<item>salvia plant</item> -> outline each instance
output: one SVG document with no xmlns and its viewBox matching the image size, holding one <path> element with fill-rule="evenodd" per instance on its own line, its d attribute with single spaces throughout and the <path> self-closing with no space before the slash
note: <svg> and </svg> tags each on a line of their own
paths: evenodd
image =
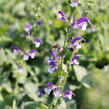
<svg viewBox="0 0 109 109">
<path fill-rule="evenodd" d="M 69 89 L 65 89 L 65 85 L 68 77 L 69 77 L 69 73 L 71 69 L 72 65 L 79 65 L 79 63 L 78 58 L 83 55 L 78 53 L 78 49 L 81 49 L 83 43 L 85 43 L 85 39 L 81 36 L 80 32 L 82 31 L 86 31 L 88 27 L 92 25 L 90 19 L 85 16 L 80 15 L 82 16 L 80 18 L 76 18 L 75 15 L 76 9 L 79 5 L 79 2 L 76 0 L 69 1 L 69 5 L 72 9 L 72 15 L 70 15 L 69 20 L 66 16 L 62 10 L 59 10 L 57 14 L 57 20 L 58 20 L 67 26 L 65 28 L 65 33 L 64 37 L 65 37 L 63 46 L 61 46 L 58 44 L 53 46 L 51 50 L 49 52 L 51 56 L 48 60 L 48 64 L 49 68 L 48 69 L 48 73 L 52 75 L 53 73 L 57 73 L 57 77 L 58 77 L 57 83 L 52 83 L 54 82 L 50 81 L 46 84 L 45 92 L 49 95 L 52 91 L 54 96 L 52 100 L 52 101 L 49 106 L 49 109 L 52 109 L 56 107 L 58 103 L 58 101 L 62 101 L 60 100 L 64 98 L 71 100 L 72 98 L 72 96 L 76 96 L 73 92 L 73 91 Z M 70 31 L 74 31 L 73 35 L 71 34 L 72 32 Z"/>
<path fill-rule="evenodd" d="M 76 15 L 79 11 L 78 7 L 80 6 L 80 2 L 77 0 L 68 0 L 69 6 L 70 8 L 71 6 L 72 14 L 73 15 L 69 15 L 68 19 L 65 14 L 62 10 L 59 10 L 57 13 L 57 20 L 63 23 L 64 27 L 65 27 L 64 32 L 65 32 L 64 37 L 65 37 L 64 42 L 62 47 L 60 44 L 53 45 L 51 49 L 49 51 L 50 56 L 48 60 L 48 72 L 52 77 L 52 75 L 56 75 L 57 77 L 57 82 L 52 81 L 48 81 L 45 86 L 44 90 L 46 94 L 50 95 L 52 92 L 53 98 L 51 102 L 48 107 L 50 108 L 48 109 L 52 109 L 57 107 L 58 103 L 60 103 L 63 98 L 71 100 L 74 97 L 72 96 L 76 96 L 72 90 L 68 89 L 67 90 L 65 86 L 68 78 L 70 76 L 69 73 L 72 69 L 71 69 L 73 65 L 79 65 L 79 58 L 83 55 L 79 53 L 78 54 L 78 50 L 82 48 L 82 44 L 83 44 L 86 42 L 84 38 L 82 37 L 81 33 L 86 31 L 88 27 L 92 26 L 92 24 L 89 18 L 83 15 L 80 15 L 78 18 Z M 12 49 L 14 54 L 19 56 L 23 61 L 28 61 L 30 57 L 31 58 L 34 59 L 38 51 L 37 50 L 40 46 L 44 46 L 43 43 L 42 39 L 38 37 L 32 37 L 31 31 L 34 26 L 28 23 L 25 27 L 26 39 L 32 43 L 36 48 L 35 50 L 34 48 L 28 49 L 29 48 L 23 49 L 15 45 L 12 46 Z M 18 61 L 18 72 L 22 72 L 23 66 L 21 60 L 20 63 Z M 43 24 L 43 21 L 39 19 L 35 24 L 35 26 L 40 26 Z M 40 90 L 36 93 L 40 95 L 42 94 Z"/>
</svg>

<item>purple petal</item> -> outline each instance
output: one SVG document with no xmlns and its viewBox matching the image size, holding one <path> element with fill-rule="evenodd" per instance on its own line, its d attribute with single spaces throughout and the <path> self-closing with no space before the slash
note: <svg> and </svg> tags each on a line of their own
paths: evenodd
<svg viewBox="0 0 109 109">
<path fill-rule="evenodd" d="M 79 54 L 75 54 L 72 59 L 72 64 L 79 64 L 79 63 L 76 59 L 80 56 L 82 55 Z"/>
<path fill-rule="evenodd" d="M 36 53 L 36 50 L 35 49 L 31 49 L 29 53 Z"/>
<path fill-rule="evenodd" d="M 52 66 L 56 66 L 55 62 L 54 61 L 54 60 L 48 63 L 50 64 L 48 65 Z"/>
<path fill-rule="evenodd" d="M 65 90 L 64 93 L 64 95 L 67 95 L 72 94 L 72 91 L 68 90 Z"/>
<path fill-rule="evenodd" d="M 17 53 L 21 50 L 16 46 L 12 46 L 11 48 L 13 49 L 13 53 L 15 54 L 19 54 Z"/>
<path fill-rule="evenodd" d="M 91 24 L 90 20 L 86 17 L 81 17 L 83 18 L 79 18 L 77 22 L 78 25 L 84 22 L 87 22 Z"/>
<path fill-rule="evenodd" d="M 35 57 L 36 50 L 35 49 L 31 49 L 29 53 L 29 55 L 33 60 Z"/>
<path fill-rule="evenodd" d="M 50 53 L 55 61 L 56 58 L 56 55 L 54 51 L 52 50 L 50 50 Z"/>
<path fill-rule="evenodd" d="M 66 19 L 64 14 L 61 10 L 60 12 L 59 10 L 57 19 L 63 21 L 61 22 L 65 22 Z"/>
<path fill-rule="evenodd" d="M 31 30 L 31 25 L 30 24 L 26 24 L 25 31 L 28 32 Z"/>
<path fill-rule="evenodd" d="M 73 61 L 80 56 L 82 55 L 79 54 L 75 54 L 72 59 L 72 61 Z"/>
<path fill-rule="evenodd" d="M 72 8 L 73 7 L 77 7 L 78 5 L 77 1 L 75 0 L 70 4 Z"/>
<path fill-rule="evenodd" d="M 22 67 L 20 66 L 18 66 L 18 72 L 22 72 Z"/>
<path fill-rule="evenodd" d="M 64 12 L 60 11 L 58 11 L 58 15 L 59 14 L 64 17 L 65 17 Z"/>
<path fill-rule="evenodd" d="M 42 96 L 44 93 L 42 89 L 38 89 L 37 92 L 38 96 Z"/>
<path fill-rule="evenodd" d="M 26 24 L 26 28 L 30 29 L 31 28 L 30 24 Z"/>
<path fill-rule="evenodd" d="M 20 49 L 16 46 L 14 45 L 10 48 L 15 49 Z"/>
<path fill-rule="evenodd" d="M 57 87 L 53 94 L 54 94 L 55 97 L 58 98 L 62 96 L 61 92 L 60 91 L 60 87 Z"/>
<path fill-rule="evenodd" d="M 77 36 L 72 40 L 71 44 L 72 42 L 72 46 L 77 48 L 77 49 L 81 48 L 81 46 L 77 41 L 82 39 L 82 37 L 81 36 Z"/>
<path fill-rule="evenodd" d="M 43 23 L 40 19 L 38 22 L 37 20 L 37 25 L 39 25 L 39 26 L 43 24 Z"/>
<path fill-rule="evenodd" d="M 65 18 L 61 16 L 57 17 L 57 19 L 63 22 L 65 22 L 66 18 Z"/>
<path fill-rule="evenodd" d="M 73 44 L 77 41 L 83 38 L 81 36 L 77 36 L 72 40 L 72 44 Z"/>
<path fill-rule="evenodd" d="M 26 31 L 28 35 L 30 35 L 31 25 L 30 24 L 26 24 L 25 31 L 25 33 Z"/>
<path fill-rule="evenodd" d="M 73 29 L 77 29 L 78 27 L 77 23 L 74 19 L 73 16 L 70 21 L 70 24 Z"/>
<path fill-rule="evenodd" d="M 48 71 L 49 73 L 53 73 L 57 68 L 57 66 L 53 66 L 49 68 Z"/>
<path fill-rule="evenodd" d="M 52 87 L 48 87 L 50 88 L 45 88 L 44 90 L 49 96 L 50 92 L 54 89 Z"/>
<path fill-rule="evenodd" d="M 67 98 L 72 99 L 72 93 L 73 95 L 72 91 L 68 90 L 67 90 L 65 91 L 64 92 L 64 97 Z"/>
<path fill-rule="evenodd" d="M 37 48 L 40 47 L 41 43 L 43 43 L 41 39 L 39 38 L 35 38 L 33 42 L 36 46 Z"/>
<path fill-rule="evenodd" d="M 35 37 L 34 42 L 38 42 L 42 43 L 42 40 L 40 38 L 36 38 Z"/>
<path fill-rule="evenodd" d="M 49 87 L 53 86 L 53 84 L 51 81 L 47 83 L 47 86 L 51 86 Z"/>
<path fill-rule="evenodd" d="M 28 54 L 24 53 L 23 58 L 23 60 L 27 61 L 29 58 Z"/>
</svg>

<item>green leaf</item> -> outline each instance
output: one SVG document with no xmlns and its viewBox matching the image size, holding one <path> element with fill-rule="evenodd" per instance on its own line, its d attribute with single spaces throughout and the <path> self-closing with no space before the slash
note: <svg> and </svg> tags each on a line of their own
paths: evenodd
<svg viewBox="0 0 109 109">
<path fill-rule="evenodd" d="M 69 99 L 66 103 L 67 109 L 77 109 L 77 105 L 75 100 L 71 100 L 70 102 Z"/>
<path fill-rule="evenodd" d="M 48 109 L 48 106 L 44 105 L 46 104 L 40 103 L 39 105 L 39 109 Z"/>
<path fill-rule="evenodd" d="M 61 100 L 61 104 L 58 105 L 57 109 L 67 109 L 67 107 L 65 103 L 65 100 Z"/>
<path fill-rule="evenodd" d="M 87 70 L 83 67 L 82 66 L 74 65 L 74 69 L 77 80 L 83 85 L 88 88 L 90 88 L 89 81 L 90 80 L 88 74 Z"/>
<path fill-rule="evenodd" d="M 25 87 L 25 91 L 26 91 L 28 96 L 32 99 L 36 101 L 38 100 L 36 92 L 37 90 L 37 84 L 35 84 L 31 82 L 28 81 L 24 86 Z"/>
<path fill-rule="evenodd" d="M 35 102 L 26 102 L 24 103 L 23 104 L 24 108 L 27 109 L 38 109 L 38 104 Z"/>
</svg>

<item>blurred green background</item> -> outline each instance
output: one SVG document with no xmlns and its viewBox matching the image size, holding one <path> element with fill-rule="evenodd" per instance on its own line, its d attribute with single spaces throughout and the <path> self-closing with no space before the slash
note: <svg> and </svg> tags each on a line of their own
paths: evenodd
<svg viewBox="0 0 109 109">
<path fill-rule="evenodd" d="M 23 107 L 26 109 L 44 109 L 48 108 L 43 104 L 48 104 L 53 96 L 48 97 L 45 93 L 41 96 L 38 95 L 38 90 L 41 89 L 43 93 L 43 88 L 45 87 L 45 83 L 49 81 L 56 81 L 54 76 L 50 76 L 47 71 L 47 59 L 49 56 L 49 51 L 52 47 L 54 45 L 58 43 L 62 45 L 65 38 L 63 28 L 64 30 L 64 25 L 59 21 L 57 21 L 56 16 L 58 10 L 63 10 L 68 19 L 72 13 L 71 8 L 67 0 L 9 0 L 0 0 L 0 109 L 23 109 Z M 86 39 L 86 43 L 79 52 L 83 55 L 80 59 L 80 66 L 74 66 L 74 70 L 70 71 L 70 76 L 68 79 L 67 87 L 74 91 L 76 95 L 71 101 L 66 101 L 66 107 L 63 108 L 70 109 L 109 109 L 109 84 L 108 86 L 109 78 L 109 19 L 109 0 L 79 0 L 80 6 L 77 11 L 76 16 L 77 17 L 83 16 L 87 16 L 91 21 L 93 25 L 89 27 L 87 31 L 80 34 Z M 28 49 L 32 48 L 36 49 L 33 44 L 25 38 L 26 34 L 24 30 L 27 23 L 33 24 L 32 35 L 34 37 L 40 37 L 43 41 L 43 45 L 37 49 L 38 53 L 35 59 L 31 59 L 26 62 L 22 61 L 20 56 L 16 57 L 12 52 L 11 46 L 16 45 L 23 49 Z M 44 24 L 39 27 L 37 27 L 34 25 L 38 20 L 42 20 Z M 18 72 L 18 63 L 20 63 L 24 71 L 21 73 Z M 63 107 L 60 104 L 59 109 Z"/>
</svg>

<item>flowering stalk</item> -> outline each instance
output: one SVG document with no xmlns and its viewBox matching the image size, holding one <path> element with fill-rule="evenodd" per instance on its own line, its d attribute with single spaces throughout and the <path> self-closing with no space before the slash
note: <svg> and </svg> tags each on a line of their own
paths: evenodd
<svg viewBox="0 0 109 109">
<path fill-rule="evenodd" d="M 67 44 L 68 36 L 69 31 L 70 27 L 68 26 L 65 39 L 64 42 L 63 49 L 65 49 Z M 57 104 L 58 99 L 55 97 L 54 96 L 51 104 L 49 108 L 50 109 L 54 108 L 52 107 L 54 106 L 58 105 Z M 58 80 L 57 85 L 58 86 L 62 85 L 60 83 L 60 79 L 61 77 L 62 79 L 63 73 L 62 69 L 61 67 L 61 71 L 60 78 Z M 67 79 L 67 74 L 64 79 L 64 82 L 62 87 L 61 88 L 61 94 L 62 92 Z M 62 66 L 64 61 L 64 57 L 62 56 L 61 62 L 61 66 Z"/>
<path fill-rule="evenodd" d="M 84 43 L 85 41 L 83 37 L 79 35 L 80 30 L 85 31 L 86 31 L 88 24 L 91 24 L 90 20 L 86 17 L 82 17 L 77 19 L 76 21 L 74 17 L 75 9 L 73 12 L 73 16 L 71 16 L 70 23 L 68 22 L 67 18 L 66 18 L 64 13 L 62 11 L 58 11 L 58 15 L 57 19 L 63 22 L 63 23 L 66 22 L 68 23 L 67 31 L 66 32 L 64 42 L 62 49 L 61 56 L 57 56 L 55 52 L 52 50 L 51 49 L 50 54 L 52 55 L 52 59 L 51 57 L 48 62 L 49 62 L 50 69 L 48 71 L 49 73 L 53 73 L 54 72 L 58 69 L 59 72 L 58 77 L 59 75 L 58 81 L 56 85 L 52 84 L 53 85 L 48 85 L 48 88 L 45 89 L 45 92 L 49 95 L 52 90 L 54 95 L 54 96 L 52 101 L 49 107 L 49 109 L 52 109 L 57 106 L 58 102 L 62 97 L 67 98 L 71 100 L 72 99 L 72 95 L 74 95 L 72 91 L 71 90 L 67 90 L 63 91 L 67 80 L 67 78 L 69 75 L 68 70 L 69 66 L 76 64 L 78 65 L 79 64 L 79 60 L 78 62 L 77 58 L 82 55 L 78 54 L 77 53 L 78 49 L 82 48 L 81 47 L 81 43 Z M 73 28 L 74 30 L 77 29 L 78 35 L 79 36 L 76 36 L 69 41 L 68 38 L 69 40 L 69 35 L 71 31 L 69 31 Z M 78 6 L 78 2 L 75 0 L 72 2 L 71 3 L 71 7 L 73 7 L 73 8 Z M 67 63 L 66 60 L 65 60 L 67 56 L 68 52 L 68 47 L 71 52 L 71 54 L 68 60 L 67 59 Z M 60 47 L 55 47 L 58 48 Z M 60 49 L 58 52 L 59 53 Z M 60 59 L 61 61 L 58 60 Z"/>
</svg>

